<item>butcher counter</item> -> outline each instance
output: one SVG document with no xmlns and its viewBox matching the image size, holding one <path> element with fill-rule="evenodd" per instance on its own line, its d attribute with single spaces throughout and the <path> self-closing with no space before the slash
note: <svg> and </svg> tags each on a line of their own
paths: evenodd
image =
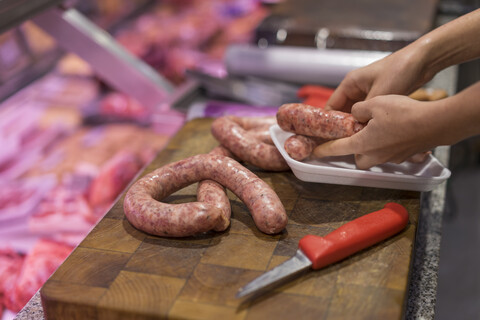
<svg viewBox="0 0 480 320">
<path fill-rule="evenodd" d="M 382 318 L 433 319 L 436 293 L 442 221 L 444 212 L 446 182 L 427 193 L 396 190 L 307 183 L 297 180 L 292 173 L 272 173 L 254 171 L 277 191 L 287 210 L 290 220 L 285 232 L 274 236 L 263 235 L 255 227 L 243 204 L 230 192 L 233 214 L 231 227 L 223 233 L 210 233 L 200 237 L 180 240 L 149 236 L 132 228 L 124 217 L 122 209 L 123 195 L 46 284 L 14 318 L 19 320 L 28 319 L 40 320 L 45 318 L 44 311 L 56 318 L 94 318 L 145 317 L 154 318 L 169 315 L 173 318 L 233 318 L 244 319 L 259 318 L 344 319 L 352 315 L 356 318 Z M 409 225 L 402 233 L 333 265 L 318 271 L 312 271 L 246 305 L 233 298 L 236 291 L 250 280 L 293 255 L 299 239 L 306 233 L 324 235 L 342 224 L 363 214 L 380 209 L 387 201 L 396 201 L 406 206 L 410 216 Z M 199 119 L 188 123 L 146 169 L 143 174 L 165 163 L 198 153 L 207 152 L 216 144 L 209 132 L 209 119 Z M 450 95 L 455 94 L 457 69 L 453 67 L 442 72 L 430 82 L 430 87 L 446 89 Z M 193 186 L 169 198 L 174 202 L 192 201 L 195 193 Z M 434 154 L 443 164 L 448 165 L 449 147 L 436 148 Z M 42 306 L 42 294 L 46 311 Z"/>
<path fill-rule="evenodd" d="M 410 191 L 302 182 L 290 172 L 277 173 L 260 171 L 247 166 L 277 192 L 290 218 L 285 231 L 277 235 L 266 235 L 258 231 L 244 204 L 234 194 L 229 192 L 232 208 L 231 226 L 225 232 L 211 232 L 200 236 L 183 239 L 162 238 L 148 235 L 133 228 L 123 216 L 123 195 L 78 247 L 18 315 L 16 319 L 42 319 L 45 313 L 53 318 L 136 318 L 212 319 L 219 318 L 250 319 L 265 318 L 288 319 L 299 317 L 303 319 L 386 318 L 433 318 L 434 312 L 442 221 L 446 182 L 431 191 L 423 193 Z M 389 239 L 324 269 L 307 273 L 255 300 L 244 303 L 234 297 L 237 290 L 251 280 L 292 256 L 301 237 L 307 234 L 324 235 L 345 223 L 364 214 L 380 209 L 389 201 L 395 201 L 405 206 L 409 212 L 409 224 L 405 230 Z M 210 132 L 211 119 L 196 119 L 187 123 L 144 171 L 141 176 L 162 165 L 197 154 L 209 152 L 217 143 Z M 431 86 L 445 88 L 451 94 L 455 92 L 456 68 L 449 68 L 433 80 Z M 177 203 L 195 200 L 196 186 L 190 186 L 169 197 L 170 202 Z M 448 165 L 449 147 L 438 147 L 433 154 L 442 162 Z"/>
</svg>

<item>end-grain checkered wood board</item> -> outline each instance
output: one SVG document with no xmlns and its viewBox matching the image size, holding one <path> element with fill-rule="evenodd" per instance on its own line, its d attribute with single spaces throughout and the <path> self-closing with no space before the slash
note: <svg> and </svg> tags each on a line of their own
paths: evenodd
<svg viewBox="0 0 480 320">
<path fill-rule="evenodd" d="M 317 319 L 398 319 L 402 317 L 414 239 L 420 205 L 420 194 L 416 192 L 309 183 L 300 181 L 290 172 L 275 173 L 259 171 L 249 167 L 275 190 L 285 206 L 289 219 L 286 229 L 278 235 L 265 235 L 257 229 L 246 207 L 233 193 L 229 192 L 232 208 L 231 226 L 224 232 L 211 232 L 197 237 L 181 238 L 165 238 L 148 235 L 133 228 L 123 214 L 123 196 L 67 259 L 41 289 L 41 297 L 47 319 Z M 405 206 L 409 212 L 410 218 L 407 228 L 396 236 L 321 270 L 309 272 L 255 300 L 245 303 L 234 298 L 238 289 L 261 274 L 293 256 L 300 238 L 307 234 L 323 236 L 347 222 L 360 216 L 380 209 L 388 201 L 395 201 Z M 198 119 L 187 123 L 145 170 L 145 174 L 165 164 L 197 154 L 209 152 L 217 144 L 210 132 L 211 119 Z M 196 186 L 192 185 L 170 196 L 167 201 L 178 203 L 195 200 Z"/>
</svg>

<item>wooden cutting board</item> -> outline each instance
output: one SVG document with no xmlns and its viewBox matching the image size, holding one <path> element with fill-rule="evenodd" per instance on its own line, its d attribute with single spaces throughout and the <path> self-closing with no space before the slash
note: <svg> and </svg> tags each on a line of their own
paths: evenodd
<svg viewBox="0 0 480 320">
<path fill-rule="evenodd" d="M 212 232 L 200 236 L 181 239 L 162 238 L 148 235 L 133 228 L 123 216 L 123 195 L 112 208 L 40 290 L 46 319 L 296 319 L 398 319 L 402 317 L 406 297 L 408 276 L 420 204 L 420 193 L 407 191 L 310 183 L 299 181 L 291 172 L 275 173 L 259 171 L 249 167 L 277 192 L 289 215 L 289 224 L 283 233 L 272 236 L 259 232 L 245 206 L 236 196 L 229 192 L 232 208 L 231 226 L 226 232 Z M 381 209 L 388 201 L 395 201 L 405 206 L 409 212 L 410 218 L 408 227 L 398 235 L 335 264 L 318 271 L 311 271 L 252 302 L 244 303 L 234 298 L 237 290 L 251 280 L 294 255 L 299 239 L 308 233 L 323 236 L 347 222 L 367 213 Z M 210 132 L 211 119 L 198 119 L 187 123 L 141 175 L 168 163 L 201 153 L 207 153 L 217 144 Z M 195 200 L 196 185 L 192 185 L 170 196 L 168 201 L 175 203 Z"/>
</svg>

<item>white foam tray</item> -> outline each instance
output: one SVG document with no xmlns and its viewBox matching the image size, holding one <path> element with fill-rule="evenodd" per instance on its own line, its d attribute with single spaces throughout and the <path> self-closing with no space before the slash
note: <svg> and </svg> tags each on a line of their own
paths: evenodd
<svg viewBox="0 0 480 320">
<path fill-rule="evenodd" d="M 310 182 L 383 188 L 419 191 L 430 191 L 450 177 L 451 173 L 448 169 L 443 166 L 438 159 L 431 155 L 422 163 L 418 163 L 404 162 L 400 164 L 387 163 L 373 167 L 367 170 L 361 170 L 356 168 L 353 155 L 345 156 L 328 157 L 320 159 L 308 159 L 301 162 L 293 159 L 288 155 L 284 148 L 284 141 L 293 134 L 282 130 L 277 124 L 270 128 L 270 134 L 275 145 L 290 167 L 296 177 L 300 180 Z"/>
</svg>

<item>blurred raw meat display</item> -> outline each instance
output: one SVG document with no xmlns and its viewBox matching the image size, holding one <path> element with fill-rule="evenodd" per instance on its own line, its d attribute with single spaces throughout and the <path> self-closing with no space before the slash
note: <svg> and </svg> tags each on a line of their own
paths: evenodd
<svg viewBox="0 0 480 320">
<path fill-rule="evenodd" d="M 184 81 L 186 68 L 207 68 L 212 67 L 224 70 L 222 61 L 227 45 L 234 43 L 247 43 L 252 39 L 254 30 L 260 21 L 265 18 L 268 12 L 258 1 L 250 0 L 213 0 L 209 1 L 199 0 L 192 0 L 188 1 L 161 1 L 152 10 L 140 16 L 127 27 L 118 31 L 115 35 L 117 41 L 125 46 L 130 52 L 148 63 L 173 83 L 178 84 Z"/>
<path fill-rule="evenodd" d="M 0 256 L 0 259 L 8 259 L 7 264 L 16 266 L 15 270 L 8 270 L 11 272 L 10 279 L 5 282 L 3 286 L 4 302 L 6 307 L 13 311 L 19 311 L 30 299 L 42 285 L 69 255 L 73 248 L 66 244 L 45 239 L 40 239 L 29 253 L 24 258 L 20 256 L 15 257 L 13 252 L 8 252 L 4 257 Z"/>
<path fill-rule="evenodd" d="M 157 133 L 151 128 L 132 123 L 113 123 L 94 126 L 82 125 L 82 104 L 75 105 L 73 97 L 65 98 L 64 91 L 55 86 L 52 96 L 44 92 L 54 78 L 58 84 L 69 84 L 69 79 L 56 74 L 57 78 L 49 76 L 33 84 L 4 103 L 0 109 L 0 142 L 4 150 L 0 156 L 0 304 L 12 314 L 19 311 L 98 221 L 106 213 L 117 197 L 141 169 L 161 150 L 170 136 Z M 98 93 L 90 98 L 98 99 Z M 60 98 L 56 98 L 60 90 Z"/>
<path fill-rule="evenodd" d="M 0 319 L 12 319 L 108 210 L 131 181 L 156 155 L 185 121 L 186 115 L 176 110 L 163 114 L 148 109 L 130 97 L 105 86 L 97 77 L 90 66 L 74 54 L 64 53 L 55 63 L 53 69 L 4 101 L 0 105 Z M 252 38 L 255 27 L 267 14 L 267 10 L 257 0 L 157 0 L 131 19 L 118 24 L 111 33 L 129 51 L 146 62 L 175 85 L 184 83 L 186 68 L 197 68 L 216 75 L 224 75 L 223 56 L 228 44 L 249 42 Z M 78 4 L 90 18 L 104 28 L 151 1 L 141 0 L 104 0 L 100 1 L 83 1 Z M 20 26 L 31 52 L 40 52 L 48 57 L 56 43 L 29 21 Z M 22 60 L 21 68 L 32 68 Z"/>
</svg>

